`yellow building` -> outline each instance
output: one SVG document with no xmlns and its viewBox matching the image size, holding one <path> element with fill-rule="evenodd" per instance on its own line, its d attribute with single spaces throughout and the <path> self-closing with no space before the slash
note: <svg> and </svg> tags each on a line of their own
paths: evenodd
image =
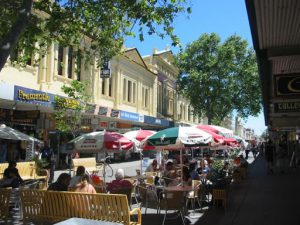
<svg viewBox="0 0 300 225">
<path fill-rule="evenodd" d="M 199 123 L 198 117 L 193 115 L 193 110 L 188 100 L 178 94 L 176 90 L 176 82 L 179 72 L 179 70 L 174 63 L 174 56 L 172 52 L 169 48 L 164 49 L 166 50 L 158 51 L 157 49 L 153 49 L 152 55 L 145 56 L 143 57 L 145 61 L 148 66 L 153 72 L 157 74 L 158 78 L 157 85 L 157 117 L 161 118 L 165 118 L 171 121 L 174 121 L 176 126 L 180 125 L 187 126 Z"/>
<path fill-rule="evenodd" d="M 94 65 L 90 65 L 75 59 L 72 48 L 59 46 L 58 44 L 52 44 L 47 55 L 41 59 L 39 65 L 33 66 L 30 61 L 24 69 L 19 66 L 13 66 L 9 61 L 0 73 L 0 87 L 1 85 L 0 97 L 1 109 L 10 116 L 1 118 L 1 122 L 17 128 L 24 131 L 36 131 L 44 134 L 42 138 L 46 139 L 48 131 L 55 130 L 55 124 L 50 118 L 49 113 L 53 112 L 54 95 L 65 96 L 61 89 L 64 84 L 70 84 L 72 80 L 88 81 L 90 88 L 92 111 L 85 115 L 85 118 L 82 123 L 87 131 L 98 130 L 117 130 L 121 132 L 139 127 L 147 129 L 162 129 L 173 125 L 172 121 L 156 117 L 157 111 L 157 74 L 150 70 L 139 53 L 135 48 L 125 50 L 124 54 L 113 58 L 110 62 L 111 76 L 108 78 L 100 78 L 100 69 Z M 26 110 L 35 111 L 36 118 L 28 118 L 26 113 L 22 121 L 18 121 L 14 116 L 17 112 Z M 38 58 L 37 55 L 32 58 Z"/>
</svg>

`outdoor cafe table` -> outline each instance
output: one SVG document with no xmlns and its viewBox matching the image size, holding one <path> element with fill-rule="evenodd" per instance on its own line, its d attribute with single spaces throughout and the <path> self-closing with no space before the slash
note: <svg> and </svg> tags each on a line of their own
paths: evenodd
<svg viewBox="0 0 300 225">
<path fill-rule="evenodd" d="M 53 224 L 56 225 L 124 225 L 121 223 L 111 222 L 105 221 L 93 220 L 81 218 L 71 218 L 66 220 L 65 220 L 58 223 Z"/>
<path fill-rule="evenodd" d="M 164 190 L 167 191 L 177 191 L 186 192 L 193 191 L 194 189 L 194 187 L 192 186 L 167 186 L 169 187 L 165 187 Z"/>
</svg>

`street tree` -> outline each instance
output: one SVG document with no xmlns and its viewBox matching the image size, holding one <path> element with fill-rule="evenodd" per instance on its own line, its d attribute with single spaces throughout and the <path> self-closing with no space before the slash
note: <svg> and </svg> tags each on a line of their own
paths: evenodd
<svg viewBox="0 0 300 225">
<path fill-rule="evenodd" d="M 256 116 L 260 112 L 261 106 L 261 97 L 258 72 L 257 69 L 256 58 L 253 49 L 249 48 L 247 41 L 236 35 L 229 36 L 222 44 L 220 37 L 215 33 L 201 35 L 199 39 L 187 45 L 185 49 L 181 50 L 176 57 L 178 66 L 180 70 L 180 74 L 177 81 L 179 92 L 188 98 L 194 110 L 194 115 L 208 117 L 208 124 L 220 124 L 226 117 L 236 113 L 242 118 L 246 119 L 249 115 Z"/>
<path fill-rule="evenodd" d="M 68 97 L 55 96 L 54 103 L 54 112 L 52 116 L 56 124 L 56 128 L 62 133 L 71 133 L 74 138 L 80 134 L 81 130 L 82 120 L 84 117 L 84 113 L 89 110 L 90 105 L 88 103 L 91 97 L 88 93 L 88 85 L 86 82 L 82 82 L 75 80 L 73 80 L 70 85 L 63 85 L 62 90 Z"/>
<path fill-rule="evenodd" d="M 179 39 L 174 33 L 174 29 L 172 25 L 174 18 L 180 13 L 191 12 L 188 2 L 190 0 L 8 0 L 0 0 L 0 72 L 11 53 L 20 51 L 20 54 L 15 54 L 15 62 L 19 64 L 24 64 L 36 52 L 41 58 L 46 54 L 50 43 L 58 42 L 65 46 L 72 46 L 76 51 L 84 46 L 85 57 L 93 61 L 95 57 L 100 60 L 96 62 L 99 66 L 105 60 L 109 59 L 120 52 L 126 36 L 134 36 L 138 35 L 140 40 L 144 40 L 144 34 L 153 35 L 155 34 L 163 38 L 168 35 L 172 41 L 174 46 L 179 44 Z M 132 30 L 136 24 L 139 30 L 136 33 Z"/>
</svg>

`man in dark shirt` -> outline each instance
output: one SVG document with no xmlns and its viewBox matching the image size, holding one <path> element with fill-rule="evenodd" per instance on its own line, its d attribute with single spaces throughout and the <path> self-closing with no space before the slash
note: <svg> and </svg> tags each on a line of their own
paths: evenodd
<svg viewBox="0 0 300 225">
<path fill-rule="evenodd" d="M 274 147 L 271 140 L 269 140 L 265 147 L 265 157 L 267 164 L 267 171 L 268 169 L 267 173 L 269 174 L 273 174 L 274 173 L 273 168 L 273 164 L 274 158 L 273 160 L 274 156 L 273 158 L 274 152 Z"/>
<path fill-rule="evenodd" d="M 71 176 L 67 173 L 63 173 L 61 174 L 60 174 L 56 182 L 50 184 L 50 187 L 49 185 L 48 190 L 55 191 L 68 191 L 68 187 L 71 179 Z"/>
<path fill-rule="evenodd" d="M 19 187 L 19 186 L 23 181 L 23 180 L 20 175 L 16 166 L 17 165 L 15 161 L 11 161 L 10 163 L 9 161 L 9 166 L 4 171 L 3 177 L 4 183 L 5 185 L 3 186 L 15 188 Z"/>
</svg>

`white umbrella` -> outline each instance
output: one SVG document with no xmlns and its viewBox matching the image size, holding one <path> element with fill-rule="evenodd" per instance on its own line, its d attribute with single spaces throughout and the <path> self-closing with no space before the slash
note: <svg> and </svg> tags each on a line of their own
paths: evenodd
<svg viewBox="0 0 300 225">
<path fill-rule="evenodd" d="M 119 133 L 115 132 L 99 131 L 100 132 L 95 132 L 84 134 L 74 139 L 67 143 L 67 149 L 70 151 L 75 152 L 96 153 L 104 151 L 115 150 L 128 150 L 132 148 L 133 146 L 133 142 Z"/>
<path fill-rule="evenodd" d="M 43 142 L 35 138 L 21 132 L 5 125 L 6 124 L 1 124 L 0 127 L 0 138 L 3 139 L 15 140 L 26 141 L 30 141 L 39 142 Z"/>
</svg>

